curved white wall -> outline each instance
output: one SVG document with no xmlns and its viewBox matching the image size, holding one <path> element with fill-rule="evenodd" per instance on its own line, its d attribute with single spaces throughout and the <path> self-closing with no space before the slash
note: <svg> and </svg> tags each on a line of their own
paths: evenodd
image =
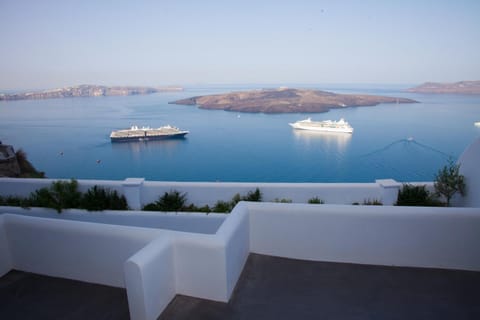
<svg viewBox="0 0 480 320">
<path fill-rule="evenodd" d="M 463 153 L 460 157 L 458 161 L 460 165 L 460 173 L 465 176 L 467 191 L 466 195 L 463 198 L 457 197 L 453 200 L 455 205 L 461 205 L 469 207 L 480 207 L 480 138 L 477 138 Z"/>
</svg>

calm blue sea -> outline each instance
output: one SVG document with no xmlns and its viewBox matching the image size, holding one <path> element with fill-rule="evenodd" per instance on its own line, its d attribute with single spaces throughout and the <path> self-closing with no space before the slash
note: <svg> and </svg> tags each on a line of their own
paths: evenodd
<svg viewBox="0 0 480 320">
<path fill-rule="evenodd" d="M 368 93 L 412 98 L 421 102 L 417 104 L 386 104 L 373 107 L 349 108 L 318 114 L 284 114 L 272 115 L 203 110 L 193 106 L 168 105 L 169 101 L 192 96 L 271 86 L 219 86 L 187 87 L 184 92 L 165 93 L 143 96 L 84 98 L 0 102 L 0 141 L 24 150 L 33 164 L 52 178 L 123 179 L 129 177 L 144 177 L 148 180 L 187 181 L 320 182 L 372 182 L 376 179 L 391 178 L 401 181 L 431 181 L 440 167 L 447 163 L 449 157 L 456 159 L 471 142 L 480 135 L 480 128 L 474 126 L 474 121 L 480 121 L 480 96 L 415 94 L 403 92 L 407 86 L 353 85 L 292 85 L 328 90 L 340 93 Z M 190 131 L 185 140 L 118 143 L 112 144 L 109 139 L 110 130 L 126 128 L 132 125 L 156 127 L 171 124 Z M 345 118 L 354 128 L 354 135 L 296 132 L 287 124 L 307 117 L 317 120 Z"/>
</svg>

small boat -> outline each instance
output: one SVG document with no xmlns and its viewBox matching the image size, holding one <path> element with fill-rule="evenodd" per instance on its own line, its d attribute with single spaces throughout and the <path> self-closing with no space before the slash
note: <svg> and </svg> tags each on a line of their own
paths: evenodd
<svg viewBox="0 0 480 320">
<path fill-rule="evenodd" d="M 111 141 L 114 142 L 133 141 L 156 140 L 176 138 L 180 138 L 185 136 L 190 131 L 185 131 L 173 126 L 168 125 L 157 128 L 143 127 L 132 126 L 130 129 L 117 130 L 112 131 L 110 135 Z"/>
<path fill-rule="evenodd" d="M 306 118 L 308 119 L 298 121 L 294 123 L 289 123 L 289 125 L 296 129 L 316 131 L 336 132 L 347 133 L 353 133 L 353 128 L 349 124 L 349 123 L 342 118 L 338 121 L 327 120 L 323 121 L 312 121 L 311 118 Z"/>
</svg>

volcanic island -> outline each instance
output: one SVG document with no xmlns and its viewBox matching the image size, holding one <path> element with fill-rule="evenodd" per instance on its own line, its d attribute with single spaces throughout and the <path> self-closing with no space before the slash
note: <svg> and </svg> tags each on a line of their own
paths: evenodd
<svg viewBox="0 0 480 320">
<path fill-rule="evenodd" d="M 192 97 L 171 102 L 169 104 L 188 105 L 195 105 L 203 109 L 210 109 L 240 112 L 259 113 L 319 113 L 326 112 L 333 109 L 352 107 L 373 106 L 383 103 L 393 103 L 397 104 L 412 103 L 417 103 L 418 101 L 406 98 L 359 94 L 341 94 L 330 92 L 317 90 L 285 88 L 279 88 L 277 89 L 266 89 L 236 92 Z"/>
<path fill-rule="evenodd" d="M 408 89 L 407 91 L 416 93 L 449 94 L 480 94 L 480 81 L 460 81 L 453 83 L 447 83 L 427 82 L 423 84 L 413 88 Z"/>
</svg>

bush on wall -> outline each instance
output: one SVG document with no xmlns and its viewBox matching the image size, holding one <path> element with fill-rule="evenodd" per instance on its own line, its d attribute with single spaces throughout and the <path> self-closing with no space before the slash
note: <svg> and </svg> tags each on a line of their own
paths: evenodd
<svg viewBox="0 0 480 320">
<path fill-rule="evenodd" d="M 32 192 L 28 198 L 14 197 L 0 197 L 0 205 L 8 205 L 26 207 L 41 207 L 52 208 L 56 210 L 60 213 L 63 209 L 75 208 L 91 210 L 128 210 L 126 198 L 122 195 L 120 196 L 116 191 L 112 191 L 96 186 L 92 187 L 83 195 L 78 189 L 78 183 L 74 178 L 69 181 L 54 181 L 49 187 L 45 187 Z"/>
</svg>

